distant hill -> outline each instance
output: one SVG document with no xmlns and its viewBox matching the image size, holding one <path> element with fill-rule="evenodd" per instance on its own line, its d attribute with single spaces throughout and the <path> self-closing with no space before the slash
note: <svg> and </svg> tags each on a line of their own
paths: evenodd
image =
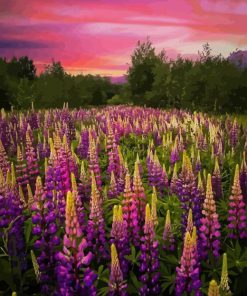
<svg viewBox="0 0 247 296">
<path fill-rule="evenodd" d="M 247 68 L 247 50 L 238 50 L 230 54 L 228 58 L 230 62 L 231 62 L 237 66 L 241 68 Z"/>
<path fill-rule="evenodd" d="M 126 83 L 127 79 L 126 81 L 126 76 L 124 75 L 122 76 L 114 76 L 116 77 L 112 76 L 108 76 L 108 77 L 111 81 L 113 84 L 122 84 Z"/>
</svg>

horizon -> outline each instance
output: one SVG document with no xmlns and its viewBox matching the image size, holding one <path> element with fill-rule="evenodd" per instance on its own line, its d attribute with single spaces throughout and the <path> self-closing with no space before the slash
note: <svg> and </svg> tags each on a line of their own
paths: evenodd
<svg viewBox="0 0 247 296">
<path fill-rule="evenodd" d="M 247 48 L 246 27 L 247 5 L 246 1 L 238 1 L 187 0 L 175 1 L 168 0 L 158 1 L 121 1 L 99 0 L 94 2 L 86 0 L 81 1 L 77 0 L 71 1 L 69 5 L 66 0 L 32 1 L 32 7 L 28 1 L 12 0 L 7 3 L 0 2 L 1 17 L 0 24 L 0 56 L 8 59 L 14 56 L 18 57 L 26 55 L 33 60 L 39 74 L 43 70 L 43 66 L 51 63 L 52 59 L 60 61 L 66 72 L 72 75 L 87 74 L 106 76 L 114 79 L 125 75 L 130 63 L 130 57 L 138 41 L 145 41 L 148 36 L 158 52 L 164 48 L 169 59 L 173 59 L 180 55 L 186 58 L 196 59 L 198 55 L 198 50 L 202 50 L 202 44 L 209 42 L 213 54 L 221 54 L 225 57 L 237 49 L 242 51 Z"/>
</svg>

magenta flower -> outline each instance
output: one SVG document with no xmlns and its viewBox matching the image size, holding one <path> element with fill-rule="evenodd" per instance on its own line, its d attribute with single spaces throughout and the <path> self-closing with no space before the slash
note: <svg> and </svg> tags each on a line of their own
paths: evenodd
<svg viewBox="0 0 247 296">
<path fill-rule="evenodd" d="M 243 197 L 240 184 L 239 167 L 239 165 L 236 165 L 234 180 L 232 188 L 232 193 L 230 197 L 229 198 L 229 208 L 228 221 L 229 237 L 233 239 L 242 239 L 247 237 L 246 213 L 246 209 L 245 211 L 246 206 L 243 200 Z"/>
<path fill-rule="evenodd" d="M 202 226 L 200 228 L 200 243 L 202 248 L 201 253 L 203 259 L 207 258 L 209 250 L 216 257 L 220 256 L 219 255 L 220 243 L 220 225 L 218 219 L 218 215 L 216 212 L 216 207 L 213 195 L 211 179 L 211 175 L 209 173 L 207 179 L 207 184 L 206 197 L 203 204 L 203 208 L 202 213 L 203 217 L 201 219 Z"/>
<path fill-rule="evenodd" d="M 175 294 L 178 296 L 182 296 L 185 292 L 188 295 L 193 295 L 198 296 L 202 295 L 200 289 L 201 285 L 198 260 L 197 247 L 196 229 L 194 226 L 192 237 L 189 232 L 186 232 L 184 239 L 184 243 L 182 256 L 180 262 L 180 267 L 176 268 L 176 283 Z"/>
</svg>

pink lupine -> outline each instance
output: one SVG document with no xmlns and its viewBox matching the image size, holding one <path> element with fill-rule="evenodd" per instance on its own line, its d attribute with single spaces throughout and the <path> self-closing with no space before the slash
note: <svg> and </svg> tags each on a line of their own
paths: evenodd
<svg viewBox="0 0 247 296">
<path fill-rule="evenodd" d="M 184 239 L 184 243 L 182 256 L 180 262 L 180 267 L 176 267 L 176 286 L 175 290 L 177 296 L 184 295 L 185 292 L 188 295 L 192 295 L 198 296 L 202 295 L 200 290 L 201 284 L 199 270 L 199 266 L 196 249 L 197 249 L 197 242 L 195 230 L 191 237 L 190 232 L 186 232 Z"/>
<path fill-rule="evenodd" d="M 172 231 L 171 223 L 170 212 L 168 209 L 166 213 L 165 224 L 163 234 L 163 249 L 169 251 L 174 251 L 175 249 L 175 242 L 174 235 Z"/>
<path fill-rule="evenodd" d="M 230 197 L 229 198 L 228 227 L 229 231 L 229 237 L 233 239 L 242 239 L 247 237 L 246 222 L 246 213 L 245 208 L 246 206 L 243 200 L 243 197 L 240 184 L 239 171 L 239 165 L 237 164 L 236 166 L 233 185 L 232 188 L 232 193 Z"/>
<path fill-rule="evenodd" d="M 212 178 L 212 186 L 214 194 L 216 200 L 219 200 L 222 196 L 223 195 L 222 192 L 221 175 L 220 169 L 219 167 L 218 160 L 219 159 L 215 158 L 215 166 Z"/>
<path fill-rule="evenodd" d="M 216 207 L 213 195 L 211 179 L 211 175 L 209 173 L 207 179 L 207 184 L 206 197 L 203 204 L 203 208 L 202 213 L 203 217 L 201 219 L 202 226 L 200 228 L 200 239 L 201 245 L 202 251 L 201 249 L 202 258 L 206 259 L 210 250 L 214 256 L 214 257 L 218 257 L 220 248 L 220 225 L 218 219 L 218 215 L 216 212 Z"/>
</svg>

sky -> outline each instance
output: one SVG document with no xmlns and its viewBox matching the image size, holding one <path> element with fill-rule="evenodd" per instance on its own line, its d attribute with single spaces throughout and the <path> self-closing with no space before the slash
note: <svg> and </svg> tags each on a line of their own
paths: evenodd
<svg viewBox="0 0 247 296">
<path fill-rule="evenodd" d="M 215 54 L 222 53 L 225 57 L 237 49 L 247 49 L 247 0 L 118 0 L 0 0 L 0 57 L 7 57 L 28 55 L 35 63 L 39 72 L 54 59 L 61 62 L 67 72 L 75 75 L 80 73 L 87 74 L 97 74 L 116 77 L 125 74 L 131 61 L 130 56 L 139 40 L 144 42 L 148 36 L 158 51 L 165 49 L 168 58 L 175 58 L 179 54 L 183 56 L 195 59 L 204 42 L 209 42 Z"/>
</svg>

